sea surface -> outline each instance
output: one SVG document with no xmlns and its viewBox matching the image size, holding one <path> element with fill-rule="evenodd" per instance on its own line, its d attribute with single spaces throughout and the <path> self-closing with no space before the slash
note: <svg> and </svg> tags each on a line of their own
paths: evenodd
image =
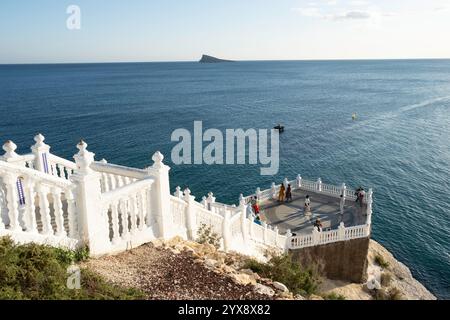
<svg viewBox="0 0 450 320">
<path fill-rule="evenodd" d="M 168 63 L 33 65 L 0 65 L 0 140 L 12 139 L 17 145 L 19 153 L 29 153 L 35 133 L 42 132 L 53 153 L 70 159 L 78 150 L 74 147 L 80 138 L 85 139 L 98 160 L 105 158 L 110 162 L 131 166 L 144 167 L 152 164 L 151 156 L 158 149 L 166 156 L 165 162 L 171 166 L 171 186 L 189 187 L 198 200 L 209 191 L 213 191 L 220 202 L 236 203 L 240 193 L 251 194 L 256 187 L 269 188 L 272 181 L 280 182 L 285 176 L 294 179 L 297 174 L 314 181 L 319 177 L 327 183 L 372 187 L 374 192 L 373 236 L 412 270 L 413 275 L 438 297 L 450 300 L 450 60 L 404 61 L 327 61 L 241 62 L 224 64 Z M 287 129 L 280 137 L 280 170 L 276 176 L 260 176 L 260 165 L 171 165 L 171 149 L 176 143 L 171 141 L 171 133 L 179 127 L 192 131 L 194 120 L 202 120 L 204 128 L 230 129 L 270 128 L 281 122 Z M 357 113 L 357 121 L 352 121 L 352 113 Z"/>
</svg>

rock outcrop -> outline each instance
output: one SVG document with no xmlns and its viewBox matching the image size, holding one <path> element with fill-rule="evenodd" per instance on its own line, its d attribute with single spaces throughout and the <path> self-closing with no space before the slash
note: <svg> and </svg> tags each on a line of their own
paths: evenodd
<svg viewBox="0 0 450 320">
<path fill-rule="evenodd" d="M 353 300 L 391 299 L 428 300 L 436 299 L 425 287 L 412 277 L 411 273 L 405 265 L 399 262 L 383 247 L 375 241 L 370 240 L 368 259 L 368 280 L 374 279 L 382 286 L 377 290 L 369 290 L 365 284 L 351 283 L 337 280 L 323 279 L 318 294 L 307 297 L 292 294 L 288 288 L 289 284 L 285 284 L 262 277 L 244 266 L 248 257 L 232 252 L 227 253 L 217 250 L 212 244 L 201 244 L 176 237 L 167 241 L 155 240 L 151 243 L 121 254 L 89 260 L 84 266 L 100 274 L 112 282 L 130 287 L 136 287 L 147 293 L 149 299 L 239 299 L 320 300 L 338 297 Z M 384 268 L 379 265 L 380 257 L 386 263 Z"/>
<path fill-rule="evenodd" d="M 207 55 L 203 55 L 199 62 L 202 63 L 216 63 L 229 62 L 233 62 L 235 61 L 221 59 L 211 56 Z"/>
</svg>

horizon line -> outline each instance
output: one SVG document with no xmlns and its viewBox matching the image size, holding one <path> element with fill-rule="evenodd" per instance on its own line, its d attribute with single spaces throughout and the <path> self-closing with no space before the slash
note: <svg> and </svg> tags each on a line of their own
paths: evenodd
<svg viewBox="0 0 450 320">
<path fill-rule="evenodd" d="M 434 60 L 450 60 L 450 57 L 440 58 L 341 58 L 319 59 L 266 59 L 244 60 L 230 60 L 233 62 L 321 62 L 344 61 L 401 61 Z M 74 64 L 72 65 L 81 64 L 117 64 L 160 63 L 193 63 L 191 62 L 199 63 L 199 60 L 155 60 L 151 61 L 103 61 L 93 62 L 95 61 L 87 62 L 35 62 L 13 63 L 0 63 L 0 66 L 15 65 L 65 65 Z"/>
</svg>

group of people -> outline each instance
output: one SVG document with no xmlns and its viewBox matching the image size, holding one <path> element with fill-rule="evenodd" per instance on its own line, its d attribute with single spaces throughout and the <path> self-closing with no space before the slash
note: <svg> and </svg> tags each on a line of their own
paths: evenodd
<svg viewBox="0 0 450 320">
<path fill-rule="evenodd" d="M 288 184 L 287 188 L 285 187 L 283 183 L 282 183 L 280 187 L 279 193 L 278 196 L 278 202 L 282 202 L 286 201 L 287 202 L 292 201 L 292 189 L 290 184 Z"/>
</svg>

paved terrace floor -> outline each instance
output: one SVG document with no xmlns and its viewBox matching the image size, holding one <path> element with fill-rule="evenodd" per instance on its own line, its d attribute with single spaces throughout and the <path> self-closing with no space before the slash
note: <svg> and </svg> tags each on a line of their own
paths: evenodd
<svg viewBox="0 0 450 320">
<path fill-rule="evenodd" d="M 277 226 L 280 231 L 285 232 L 288 228 L 293 233 L 299 235 L 312 233 L 314 221 L 318 218 L 321 220 L 324 231 L 331 229 L 337 229 L 342 220 L 347 227 L 365 224 L 366 218 L 366 205 L 361 206 L 353 200 L 346 200 L 344 208 L 344 214 L 340 215 L 340 199 L 330 196 L 309 191 L 299 190 L 293 190 L 293 201 L 288 203 L 284 202 L 280 203 L 275 200 L 270 200 L 264 201 L 261 205 L 262 220 L 273 226 Z M 310 195 L 311 205 L 311 214 L 307 215 L 304 214 L 304 204 L 306 195 Z"/>
</svg>

